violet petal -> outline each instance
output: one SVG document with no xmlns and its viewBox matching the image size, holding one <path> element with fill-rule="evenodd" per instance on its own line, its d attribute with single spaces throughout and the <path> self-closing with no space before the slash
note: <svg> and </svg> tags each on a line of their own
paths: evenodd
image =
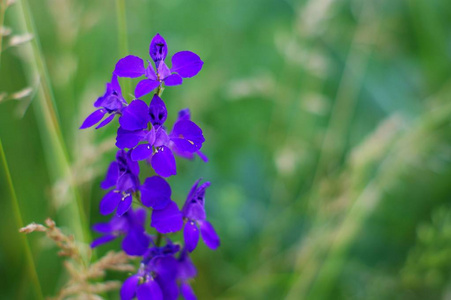
<svg viewBox="0 0 451 300">
<path fill-rule="evenodd" d="M 146 252 L 148 247 L 150 243 L 150 237 L 140 230 L 138 232 L 138 228 L 129 231 L 125 237 L 122 242 L 122 250 L 129 255 L 137 256 L 138 255 L 142 255 Z"/>
<path fill-rule="evenodd" d="M 99 129 L 107 125 L 108 124 L 114 119 L 115 115 L 116 114 L 112 114 L 110 115 L 101 122 L 100 123 L 99 125 L 95 127 L 95 129 Z"/>
<path fill-rule="evenodd" d="M 196 295 L 195 295 L 193 290 L 189 284 L 185 282 L 183 282 L 180 287 L 181 291 L 182 294 L 185 300 L 195 300 L 197 299 Z"/>
<path fill-rule="evenodd" d="M 145 71 L 145 76 L 149 79 L 156 81 L 157 80 L 157 76 L 152 65 L 150 61 L 146 61 L 148 62 L 148 66 Z"/>
<path fill-rule="evenodd" d="M 109 222 L 105 223 L 97 223 L 92 226 L 92 230 L 93 230 L 100 233 L 111 233 L 112 231 L 112 227 Z"/>
<path fill-rule="evenodd" d="M 217 249 L 220 245 L 220 241 L 219 237 L 215 231 L 213 226 L 207 221 L 198 221 L 199 226 L 200 224 L 201 235 L 203 240 L 207 246 L 213 250 Z"/>
<path fill-rule="evenodd" d="M 183 78 L 178 74 L 173 74 L 167 77 L 163 80 L 166 86 L 172 86 L 181 85 L 183 82 Z"/>
<path fill-rule="evenodd" d="M 152 40 L 149 49 L 149 53 L 157 68 L 158 68 L 159 65 L 161 61 L 162 61 L 166 58 L 168 49 L 167 50 L 167 45 L 164 39 L 161 35 L 157 34 Z"/>
<path fill-rule="evenodd" d="M 129 172 L 127 172 L 120 175 L 117 181 L 116 189 L 122 191 L 126 192 L 127 191 L 136 191 L 139 186 L 139 178 L 135 175 Z"/>
<path fill-rule="evenodd" d="M 115 210 L 122 198 L 121 194 L 114 190 L 113 190 L 109 192 L 102 198 L 102 199 L 99 205 L 100 209 L 100 213 L 104 215 L 107 215 L 111 213 Z"/>
<path fill-rule="evenodd" d="M 94 248 L 109 242 L 115 239 L 116 239 L 117 236 L 113 235 L 107 235 L 100 237 L 94 240 L 93 241 L 90 246 L 92 248 Z"/>
<path fill-rule="evenodd" d="M 151 222 L 151 226 L 155 228 L 159 232 L 164 234 L 172 232 L 176 232 L 182 229 L 183 223 L 182 215 L 175 202 L 171 201 L 164 209 L 160 210 L 153 210 L 152 215 Z"/>
<path fill-rule="evenodd" d="M 85 119 L 83 123 L 80 127 L 80 129 L 83 129 L 91 127 L 99 122 L 103 118 L 106 113 L 106 110 L 102 108 L 97 110 L 92 113 Z"/>
<path fill-rule="evenodd" d="M 144 63 L 142 59 L 136 56 L 130 55 L 128 55 L 117 62 L 114 72 L 117 76 L 122 77 L 134 78 L 142 76 L 145 72 Z"/>
<path fill-rule="evenodd" d="M 160 85 L 160 82 L 156 80 L 149 79 L 146 79 L 142 80 L 136 85 L 134 93 L 136 98 L 139 98 L 150 93 L 151 92 Z"/>
<path fill-rule="evenodd" d="M 185 225 L 184 232 L 184 238 L 186 249 L 190 252 L 192 252 L 196 247 L 198 243 L 199 237 L 199 231 L 196 225 L 193 221 L 189 220 Z"/>
<path fill-rule="evenodd" d="M 121 216 L 130 209 L 130 208 L 132 204 L 132 196 L 130 195 L 128 195 L 120 201 L 117 207 L 117 213 L 116 211 L 117 216 Z"/>
<path fill-rule="evenodd" d="M 174 127 L 171 133 L 171 139 L 176 145 L 179 150 L 183 152 L 185 151 L 190 152 L 195 152 L 199 150 L 202 146 L 202 145 L 205 140 L 203 136 L 201 128 L 191 121 L 187 120 L 182 120 L 175 123 Z"/>
<path fill-rule="evenodd" d="M 137 146 L 132 150 L 131 157 L 133 161 L 145 160 L 146 159 L 152 155 L 153 150 L 151 145 L 146 143 L 147 144 L 141 144 Z"/>
<path fill-rule="evenodd" d="M 152 176 L 154 177 L 147 178 L 144 183 L 140 188 L 141 192 L 141 199 L 144 206 L 151 207 L 154 209 L 162 209 L 166 207 L 170 203 L 171 199 L 171 189 L 169 184 L 162 178 L 158 176 Z"/>
<path fill-rule="evenodd" d="M 170 141 L 170 139 L 164 127 L 162 126 L 161 126 L 156 129 L 154 144 L 154 147 L 159 147 L 167 145 Z"/>
<path fill-rule="evenodd" d="M 116 141 L 116 146 L 121 149 L 128 148 L 132 148 L 136 146 L 144 137 L 146 133 L 141 130 L 133 131 L 129 131 L 119 127 L 117 132 Z"/>
<path fill-rule="evenodd" d="M 117 180 L 119 176 L 119 171 L 118 164 L 116 161 L 112 161 L 109 166 L 104 180 L 101 182 L 100 187 L 103 189 L 108 189 L 116 185 Z"/>
<path fill-rule="evenodd" d="M 153 97 L 151 102 L 149 106 L 149 110 L 150 120 L 152 124 L 152 125 L 157 127 L 163 125 L 166 120 L 167 116 L 167 110 L 165 104 L 161 98 L 157 95 L 155 94 Z"/>
<path fill-rule="evenodd" d="M 157 174 L 163 177 L 168 177 L 176 174 L 176 162 L 171 150 L 167 146 L 163 146 L 158 148 L 156 153 L 152 156 L 151 163 L 153 168 Z"/>
<path fill-rule="evenodd" d="M 197 75 L 202 68 L 203 62 L 198 55 L 192 52 L 188 51 L 180 51 L 182 52 L 175 53 L 172 58 L 172 65 L 171 72 L 175 72 L 179 74 L 182 78 L 188 78 Z"/>
<path fill-rule="evenodd" d="M 209 160 L 207 156 L 202 152 L 200 150 L 195 153 L 205 162 L 208 162 Z"/>
<path fill-rule="evenodd" d="M 133 275 L 125 280 L 122 285 L 120 292 L 120 294 L 121 300 L 131 300 L 136 296 L 136 292 L 139 284 L 140 278 L 138 275 Z"/>
<path fill-rule="evenodd" d="M 148 110 L 149 110 L 147 104 L 143 101 L 138 99 L 131 102 L 128 107 L 124 108 L 122 112 L 122 116 L 118 119 L 120 124 L 123 129 L 131 131 L 145 129 L 147 128 L 147 125 L 150 120 L 150 115 L 149 117 Z"/>
<path fill-rule="evenodd" d="M 110 84 L 111 84 L 110 87 L 112 90 L 113 93 L 115 91 L 122 99 L 122 93 L 120 85 L 118 79 L 117 75 L 113 72 Z M 125 100 L 124 101 L 125 103 L 123 104 L 126 104 Z"/>
<path fill-rule="evenodd" d="M 158 284 L 153 278 L 149 278 L 149 280 L 139 286 L 137 292 L 137 296 L 138 300 L 163 300 L 163 294 Z"/>
<path fill-rule="evenodd" d="M 159 65 L 157 69 L 160 80 L 164 80 L 167 77 L 171 75 L 171 71 L 170 70 L 167 66 L 163 60 Z"/>
</svg>

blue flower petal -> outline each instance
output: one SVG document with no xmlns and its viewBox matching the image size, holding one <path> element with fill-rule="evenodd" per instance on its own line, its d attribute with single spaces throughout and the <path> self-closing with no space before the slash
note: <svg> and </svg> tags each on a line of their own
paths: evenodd
<svg viewBox="0 0 451 300">
<path fill-rule="evenodd" d="M 158 176 L 152 176 L 154 177 L 147 178 L 144 183 L 140 188 L 141 194 L 141 199 L 144 206 L 151 207 L 154 209 L 162 209 L 166 207 L 170 203 L 171 199 L 171 189 L 169 184 L 162 178 Z"/>
<path fill-rule="evenodd" d="M 176 162 L 171 150 L 167 146 L 163 146 L 158 148 L 156 153 L 152 156 L 151 163 L 153 168 L 157 174 L 163 177 L 168 177 L 176 174 Z"/>
<path fill-rule="evenodd" d="M 202 68 L 203 62 L 198 55 L 192 52 L 188 51 L 180 51 L 182 52 L 175 53 L 172 58 L 172 65 L 171 72 L 177 72 L 181 77 L 186 78 L 192 77 L 198 74 Z"/>
<path fill-rule="evenodd" d="M 199 231 L 196 225 L 193 221 L 189 221 L 185 224 L 184 233 L 184 238 L 186 249 L 190 252 L 192 252 L 196 247 L 198 243 L 199 237 Z"/>
<path fill-rule="evenodd" d="M 117 207 L 122 198 L 121 194 L 114 190 L 113 190 L 109 192 L 102 198 L 102 199 L 99 205 L 100 207 L 100 213 L 104 215 L 107 215 L 113 212 Z"/>
<path fill-rule="evenodd" d="M 115 74 L 120 77 L 123 77 L 134 78 L 142 76 L 145 72 L 144 63 L 142 59 L 136 56 L 130 55 L 123 58 L 118 61 L 115 67 L 114 74 Z"/>
<path fill-rule="evenodd" d="M 160 210 L 153 210 L 152 214 L 151 225 L 153 227 L 159 232 L 164 234 L 172 232 L 176 232 L 182 229 L 183 225 L 183 220 L 182 215 L 175 202 L 171 201 L 164 209 Z"/>
<path fill-rule="evenodd" d="M 161 290 L 158 284 L 153 278 L 149 278 L 149 280 L 139 286 L 137 292 L 137 296 L 138 300 L 163 300 L 163 295 Z"/>
<path fill-rule="evenodd" d="M 99 122 L 103 118 L 106 113 L 106 110 L 102 108 L 97 110 L 92 113 L 85 119 L 83 123 L 80 127 L 80 129 L 83 129 L 91 127 Z"/>
</svg>

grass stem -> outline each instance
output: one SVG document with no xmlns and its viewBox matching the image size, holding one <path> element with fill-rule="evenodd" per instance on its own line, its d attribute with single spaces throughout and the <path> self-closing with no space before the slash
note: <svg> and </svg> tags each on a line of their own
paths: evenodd
<svg viewBox="0 0 451 300">
<path fill-rule="evenodd" d="M 0 155 L 8 186 L 11 198 L 13 213 L 16 223 L 16 229 L 24 227 L 24 225 L 17 197 L 7 162 L 6 156 L 3 147 L 2 143 L 0 138 Z M 25 252 L 25 258 L 27 262 L 26 264 L 28 271 L 24 273 L 29 275 L 33 288 L 36 299 L 44 299 L 41 288 L 37 273 L 36 268 L 29 243 L 25 235 L 21 235 L 21 239 L 23 243 L 23 248 Z"/>
<path fill-rule="evenodd" d="M 120 57 L 124 57 L 129 54 L 128 45 L 127 31 L 126 12 L 126 7 L 125 0 L 116 0 L 116 4 L 117 26 L 118 39 L 119 53 Z M 129 96 L 131 89 L 131 83 L 129 78 L 122 78 L 122 84 L 121 84 L 123 91 L 123 95 Z"/>
<path fill-rule="evenodd" d="M 38 125 L 43 146 L 45 151 L 47 167 L 54 185 L 57 181 L 66 180 L 68 185 L 67 196 L 67 205 L 58 211 L 64 223 L 71 228 L 78 240 L 85 242 L 90 242 L 90 236 L 89 225 L 84 212 L 82 200 L 77 191 L 75 184 L 72 179 L 71 167 L 69 157 L 61 131 L 59 119 L 47 69 L 43 55 L 40 46 L 38 33 L 35 27 L 32 13 L 27 0 L 17 1 L 16 20 L 20 28 L 33 35 L 33 40 L 27 45 L 23 45 L 26 61 L 24 65 L 29 82 L 33 82 L 38 81 L 37 99 L 32 102 Z"/>
</svg>

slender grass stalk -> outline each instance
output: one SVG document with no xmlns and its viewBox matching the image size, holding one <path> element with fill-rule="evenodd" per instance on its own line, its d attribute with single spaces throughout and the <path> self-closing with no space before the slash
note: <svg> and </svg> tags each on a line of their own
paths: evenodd
<svg viewBox="0 0 451 300">
<path fill-rule="evenodd" d="M 420 163 L 428 160 L 423 158 L 434 156 L 436 150 L 442 147 L 443 140 L 440 135 L 446 132 L 450 125 L 451 105 L 445 103 L 438 109 L 425 113 L 413 128 L 402 135 L 392 137 L 394 143 L 381 159 L 374 162 L 378 167 L 374 176 L 365 187 L 350 192 L 351 204 L 339 222 L 323 226 L 326 230 L 319 232 L 318 239 L 323 242 L 313 245 L 309 254 L 304 255 L 303 264 L 298 264 L 303 270 L 302 274 L 287 298 L 292 299 L 325 299 L 329 298 L 346 262 L 349 250 L 359 233 L 365 222 L 383 199 L 384 195 L 403 174 L 409 173 L 408 168 L 412 157 L 422 158 Z M 443 102 L 450 91 L 448 82 L 436 97 Z M 417 170 L 419 166 L 414 164 L 413 168 Z"/>
<path fill-rule="evenodd" d="M 5 0 L 0 0 L 0 29 L 3 28 L 5 15 L 6 13 L 7 5 Z M 4 36 L 0 35 L 0 67 L 1 65 L 1 59 L 3 48 L 3 37 Z"/>
<path fill-rule="evenodd" d="M 375 177 L 365 188 L 361 194 L 357 197 L 342 223 L 332 234 L 335 238 L 321 267 L 306 299 L 325 299 L 329 297 L 335 283 L 346 261 L 347 252 L 361 229 L 362 225 L 371 213 L 377 206 L 383 198 L 381 194 L 399 177 L 405 165 L 405 157 L 408 152 L 414 152 L 407 157 L 424 157 L 430 151 L 440 146 L 441 139 L 432 138 L 428 139 L 433 132 L 450 125 L 451 108 L 451 104 L 441 106 L 441 109 L 428 114 L 424 117 L 414 129 L 398 140 L 395 146 L 383 161 Z M 421 145 L 421 146 L 412 149 L 411 145 Z"/>
<path fill-rule="evenodd" d="M 126 14 L 126 7 L 125 0 L 116 0 L 116 4 L 117 26 L 118 40 L 119 52 L 121 58 L 129 54 L 128 47 L 127 29 Z M 131 82 L 129 78 L 121 78 L 122 83 L 123 95 L 129 95 L 131 91 Z"/>
<path fill-rule="evenodd" d="M 361 83 L 372 49 L 372 45 L 366 45 L 362 42 L 368 33 L 368 21 L 372 19 L 375 14 L 375 4 L 368 2 L 364 2 L 360 11 L 357 28 L 354 35 L 345 65 L 344 70 L 330 117 L 329 123 L 322 145 L 317 166 L 314 175 L 312 185 L 312 192 L 316 191 L 318 181 L 327 169 L 336 167 L 345 149 L 346 134 L 350 125 L 357 101 L 358 94 L 361 87 Z M 374 30 L 375 36 L 372 40 L 377 40 L 381 22 L 379 20 L 369 26 L 377 25 Z M 313 208 L 312 200 L 314 195 L 311 192 L 305 207 L 311 211 Z"/>
<path fill-rule="evenodd" d="M 319 215 L 315 216 L 316 206 L 313 202 L 316 198 L 316 193 L 319 189 L 319 181 L 321 177 L 329 168 L 337 165 L 345 149 L 345 135 L 349 127 L 351 118 L 357 102 L 357 97 L 361 86 L 360 81 L 366 69 L 367 63 L 371 53 L 371 45 L 362 45 L 361 40 L 368 32 L 368 25 L 364 24 L 373 18 L 375 12 L 373 3 L 364 3 L 359 15 L 358 26 L 355 32 L 335 101 L 326 133 L 323 142 L 317 166 L 314 175 L 309 195 L 305 204 L 305 208 L 308 214 L 314 216 L 311 232 L 315 233 L 323 221 Z M 296 276 L 287 298 L 296 300 L 301 294 L 305 297 L 323 295 L 320 291 L 319 282 L 330 287 L 333 282 L 324 280 L 319 281 L 314 277 L 321 272 L 331 272 L 339 270 L 331 262 L 325 269 L 322 263 L 313 258 L 307 261 L 306 264 L 297 266 L 303 269 Z M 312 257 L 328 253 L 332 256 L 344 258 L 345 247 L 335 247 L 329 248 L 328 239 L 329 234 L 327 230 L 322 234 L 319 229 L 320 238 L 314 242 L 313 250 L 306 255 Z M 347 217 L 342 225 L 344 229 L 340 234 L 344 235 L 349 232 L 347 236 L 349 245 L 355 235 L 351 232 L 353 224 L 361 224 L 370 211 L 361 212 L 358 205 L 353 205 L 347 213 Z M 368 193 L 364 192 L 361 199 L 373 199 L 366 195 L 374 195 L 369 192 L 374 190 L 368 187 Z M 375 33 L 377 37 L 381 23 L 378 19 Z M 298 198 L 294 205 L 300 203 Z M 334 275 L 327 279 L 335 278 Z M 309 290 L 313 285 L 313 290 Z"/>
<path fill-rule="evenodd" d="M 13 213 L 16 223 L 17 229 L 23 227 L 24 225 L 17 197 L 8 166 L 6 156 L 0 138 L 0 154 L 3 167 L 5 173 L 8 186 L 11 198 Z M 26 265 L 28 269 L 26 273 L 30 277 L 36 298 L 37 299 L 44 299 L 41 288 L 37 273 L 36 268 L 29 243 L 25 236 L 21 235 L 21 240 L 23 243 L 23 248 L 25 252 Z"/>
<path fill-rule="evenodd" d="M 18 26 L 27 32 L 31 33 L 34 37 L 30 44 L 23 46 L 28 60 L 24 65 L 26 69 L 26 73 L 30 82 L 39 81 L 37 93 L 37 99 L 33 101 L 33 106 L 44 149 L 48 170 L 54 183 L 62 179 L 67 180 L 68 186 L 68 204 L 57 212 L 62 217 L 61 221 L 71 228 L 78 240 L 86 242 L 90 241 L 90 236 L 89 225 L 86 221 L 82 200 L 78 194 L 74 181 L 73 183 L 69 158 L 59 124 L 59 120 L 44 57 L 40 48 L 38 32 L 35 27 L 33 17 L 27 0 L 22 0 L 17 2 L 16 19 Z"/>
</svg>

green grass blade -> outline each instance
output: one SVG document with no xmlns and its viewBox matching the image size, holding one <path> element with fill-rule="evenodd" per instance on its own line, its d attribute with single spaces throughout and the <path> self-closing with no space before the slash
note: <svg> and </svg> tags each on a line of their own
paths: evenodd
<svg viewBox="0 0 451 300">
<path fill-rule="evenodd" d="M 128 49 L 127 29 L 126 14 L 126 6 L 124 0 L 116 0 L 117 25 L 118 41 L 119 51 L 120 57 L 124 57 L 129 54 Z M 130 79 L 126 78 L 122 78 L 122 84 L 121 84 L 123 91 L 123 95 L 126 96 L 131 92 L 131 84 Z"/>
<path fill-rule="evenodd" d="M 84 213 L 82 200 L 78 194 L 76 187 L 72 179 L 71 168 L 66 147 L 62 135 L 59 123 L 59 120 L 44 57 L 40 48 L 38 33 L 35 27 L 32 14 L 27 0 L 17 1 L 18 8 L 16 9 L 15 20 L 20 28 L 25 31 L 32 34 L 34 37 L 30 44 L 23 46 L 26 53 L 26 61 L 24 65 L 29 82 L 39 81 L 37 93 L 37 99 L 34 100 L 32 105 L 35 113 L 46 158 L 47 167 L 51 178 L 54 183 L 60 180 L 67 180 L 68 186 L 68 204 L 58 212 L 64 225 L 69 226 L 74 233 L 78 240 L 86 242 L 90 241 L 90 236 L 89 225 L 86 220 L 87 219 Z"/>
<path fill-rule="evenodd" d="M 8 186 L 11 198 L 13 213 L 16 223 L 17 229 L 18 229 L 24 226 L 21 213 L 20 208 L 14 187 L 12 180 L 7 162 L 6 156 L 0 138 L 0 155 Z M 25 252 L 26 265 L 28 268 L 26 274 L 30 277 L 36 298 L 37 299 L 44 299 L 42 292 L 35 265 L 30 246 L 26 236 L 22 235 L 23 248 Z"/>
</svg>

